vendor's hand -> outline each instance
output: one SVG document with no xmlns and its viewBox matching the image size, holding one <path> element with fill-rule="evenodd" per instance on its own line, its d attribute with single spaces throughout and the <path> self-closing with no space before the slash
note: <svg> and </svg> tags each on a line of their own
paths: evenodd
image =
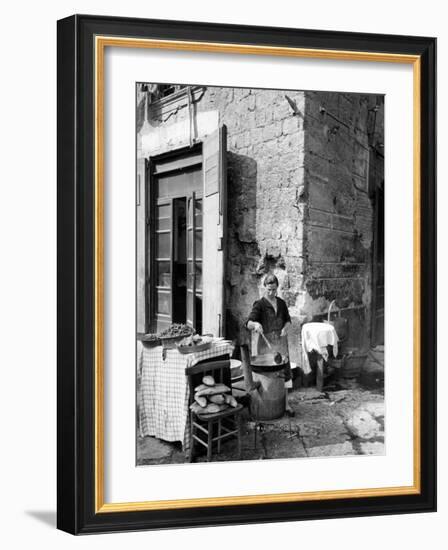
<svg viewBox="0 0 448 550">
<path fill-rule="evenodd" d="M 280 333 L 280 337 L 284 337 L 287 336 L 288 332 L 288 327 L 284 327 L 281 331 Z"/>
<path fill-rule="evenodd" d="M 263 328 L 261 324 L 257 322 L 253 322 L 253 330 L 258 333 L 261 334 L 263 334 Z"/>
</svg>

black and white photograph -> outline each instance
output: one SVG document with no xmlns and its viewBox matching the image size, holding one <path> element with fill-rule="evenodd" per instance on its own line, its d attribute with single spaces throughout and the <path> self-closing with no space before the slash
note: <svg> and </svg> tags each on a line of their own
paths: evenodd
<svg viewBox="0 0 448 550">
<path fill-rule="evenodd" d="M 445 537 L 448 518 L 448 440 L 443 436 L 448 417 L 446 356 L 436 344 L 448 331 L 448 215 L 448 163 L 443 162 L 448 140 L 443 121 L 448 120 L 448 28 L 442 1 L 396 3 L 381 0 L 370 6 L 354 0 L 310 2 L 183 1 L 155 2 L 100 0 L 37 3 L 26 0 L 4 4 L 1 96 L 3 141 L 1 200 L 2 248 L 1 296 L 2 434 L 2 545 L 5 549 L 90 550 L 107 541 L 108 550 L 121 550 L 125 545 L 184 550 L 255 546 L 257 550 L 271 550 L 282 544 L 322 550 L 378 550 L 379 545 L 418 550 Z"/>
<path fill-rule="evenodd" d="M 136 462 L 138 466 L 195 462 L 386 455 L 384 389 L 384 302 L 384 95 L 324 91 L 234 88 L 192 84 L 137 82 L 136 87 L 136 399 L 137 407 Z"/>
</svg>

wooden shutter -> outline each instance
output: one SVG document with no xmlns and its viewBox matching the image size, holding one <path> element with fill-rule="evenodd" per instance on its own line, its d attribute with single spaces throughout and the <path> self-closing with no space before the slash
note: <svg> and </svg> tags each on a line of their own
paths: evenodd
<svg viewBox="0 0 448 550">
<path fill-rule="evenodd" d="M 136 284 L 137 314 L 136 327 L 137 333 L 146 333 L 146 261 L 146 206 L 145 208 L 146 192 L 147 160 L 144 158 L 137 159 L 136 198 L 136 251 L 137 255 L 136 266 Z"/>
<path fill-rule="evenodd" d="M 202 290 L 203 294 L 202 333 L 211 333 L 217 336 L 223 336 L 225 328 L 225 297 L 224 286 L 226 251 L 226 203 L 227 199 L 226 186 L 226 127 L 224 125 L 205 139 L 203 146 L 203 277 Z"/>
<path fill-rule="evenodd" d="M 155 211 L 154 250 L 155 250 L 154 267 L 155 288 L 154 297 L 154 304 L 156 323 L 156 331 L 159 332 L 165 329 L 172 323 L 173 309 L 173 200 L 170 198 L 157 199 Z"/>
<path fill-rule="evenodd" d="M 193 192 L 187 199 L 187 262 L 186 273 L 187 277 L 186 300 L 186 324 L 191 327 L 196 328 L 196 271 L 195 262 L 196 258 L 195 225 L 195 193 Z"/>
</svg>

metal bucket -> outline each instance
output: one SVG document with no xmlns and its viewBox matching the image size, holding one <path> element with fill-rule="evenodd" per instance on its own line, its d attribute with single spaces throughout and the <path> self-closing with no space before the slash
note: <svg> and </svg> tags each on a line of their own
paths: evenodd
<svg viewBox="0 0 448 550">
<path fill-rule="evenodd" d="M 285 392 L 284 375 L 283 370 L 277 370 L 272 372 L 253 372 L 253 377 L 254 383 L 258 386 L 257 391 L 258 395 L 251 399 L 250 409 L 253 418 L 257 420 L 272 420 L 283 416 L 285 412 Z"/>
<path fill-rule="evenodd" d="M 282 361 L 278 363 L 274 360 L 276 354 L 270 353 L 267 354 L 252 356 L 250 361 L 251 367 L 253 372 L 261 373 L 283 371 L 283 370 L 287 363 L 287 358 L 282 355 Z"/>
<path fill-rule="evenodd" d="M 282 363 L 276 363 L 274 359 L 274 354 L 265 354 L 251 357 L 250 363 L 254 383 L 258 386 L 258 395 L 251 400 L 251 413 L 254 419 L 259 420 L 270 420 L 278 418 L 284 415 L 285 411 L 285 401 L 284 368 L 287 363 L 287 357 L 282 357 Z"/>
<path fill-rule="evenodd" d="M 285 399 L 284 368 L 286 364 L 286 357 L 281 364 L 276 364 L 274 360 L 274 354 L 259 355 L 250 357 L 247 344 L 241 347 L 241 357 L 246 389 L 250 397 L 250 409 L 251 415 L 254 420 L 271 420 L 283 416 L 285 409 Z"/>
</svg>

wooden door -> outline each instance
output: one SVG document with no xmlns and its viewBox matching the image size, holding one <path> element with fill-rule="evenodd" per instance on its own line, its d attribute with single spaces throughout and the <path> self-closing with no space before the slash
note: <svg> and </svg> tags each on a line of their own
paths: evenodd
<svg viewBox="0 0 448 550">
<path fill-rule="evenodd" d="M 225 328 L 225 293 L 224 284 L 226 253 L 226 204 L 227 200 L 226 177 L 226 127 L 224 125 L 205 139 L 203 146 L 203 257 L 202 284 L 202 333 L 211 333 L 217 336 L 224 336 Z"/>
<path fill-rule="evenodd" d="M 172 323 L 173 307 L 173 295 L 172 291 L 173 271 L 173 200 L 170 198 L 163 198 L 157 200 L 155 207 L 155 216 L 154 249 L 155 253 L 154 262 L 155 281 L 154 304 L 154 309 L 156 324 L 155 330 L 158 332 L 166 328 Z"/>
<path fill-rule="evenodd" d="M 186 158 L 168 161 L 153 161 L 147 199 L 149 219 L 147 249 L 149 270 L 147 286 L 150 326 L 152 332 L 159 332 L 173 323 L 187 323 L 200 331 L 200 322 L 202 315 L 201 286 L 200 270 L 202 263 L 202 224 L 198 212 L 200 208 L 203 182 L 201 164 L 203 158 L 196 153 Z M 183 204 L 186 211 L 186 227 L 183 236 L 179 232 L 179 210 Z M 176 253 L 183 247 L 185 268 L 181 270 Z M 187 297 L 189 310 L 187 315 Z"/>
<path fill-rule="evenodd" d="M 147 279 L 146 270 L 147 272 L 146 255 L 146 230 L 147 226 L 146 203 L 147 161 L 145 158 L 138 158 L 137 163 L 136 198 L 136 252 L 137 256 L 136 263 L 136 277 L 137 286 L 136 290 L 137 310 L 136 322 L 137 326 L 137 333 L 142 334 L 147 333 L 147 323 L 146 294 Z"/>
<path fill-rule="evenodd" d="M 186 300 L 186 324 L 198 330 L 196 326 L 196 259 L 195 218 L 195 210 L 196 194 L 193 192 L 187 199 L 187 262 L 186 273 L 187 277 Z"/>
<path fill-rule="evenodd" d="M 202 216 L 202 199 L 193 192 L 187 199 L 187 273 L 186 324 L 195 328 L 198 333 L 202 333 L 202 265 L 203 261 Z"/>
</svg>

